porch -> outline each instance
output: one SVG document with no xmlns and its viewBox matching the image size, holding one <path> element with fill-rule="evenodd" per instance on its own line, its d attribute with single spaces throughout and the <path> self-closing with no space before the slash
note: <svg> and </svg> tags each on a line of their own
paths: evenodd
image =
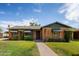
<svg viewBox="0 0 79 59">
<path fill-rule="evenodd" d="M 40 40 L 41 39 L 40 30 L 9 30 L 9 40 L 35 40 L 33 41 Z"/>
</svg>

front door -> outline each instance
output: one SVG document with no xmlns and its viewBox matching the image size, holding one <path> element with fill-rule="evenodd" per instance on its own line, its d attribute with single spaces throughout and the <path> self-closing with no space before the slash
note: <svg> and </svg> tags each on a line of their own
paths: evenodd
<svg viewBox="0 0 79 59">
<path fill-rule="evenodd" d="M 41 40 L 40 35 L 40 31 L 36 31 L 36 40 L 40 41 Z"/>
</svg>

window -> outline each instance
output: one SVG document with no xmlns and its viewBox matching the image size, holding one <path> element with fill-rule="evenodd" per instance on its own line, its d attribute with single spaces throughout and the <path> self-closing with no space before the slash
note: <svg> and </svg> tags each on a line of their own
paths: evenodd
<svg viewBox="0 0 79 59">
<path fill-rule="evenodd" d="M 60 31 L 62 30 L 53 30 L 53 38 L 55 39 L 59 39 L 60 37 Z"/>
</svg>

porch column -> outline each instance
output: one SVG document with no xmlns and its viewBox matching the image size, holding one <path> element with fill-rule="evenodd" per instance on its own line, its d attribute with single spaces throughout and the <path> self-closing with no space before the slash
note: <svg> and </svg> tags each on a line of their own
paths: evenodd
<svg viewBox="0 0 79 59">
<path fill-rule="evenodd" d="M 20 37 L 20 31 L 18 29 L 17 33 L 18 31 L 18 40 L 22 39 Z"/>
<path fill-rule="evenodd" d="M 17 31 L 18 33 L 18 40 L 24 40 L 24 30 L 19 30 Z"/>
<path fill-rule="evenodd" d="M 22 32 L 23 39 L 24 41 L 24 29 Z"/>
<path fill-rule="evenodd" d="M 45 37 L 44 36 L 44 29 L 43 27 L 41 33 L 42 31 L 42 39 L 44 42 Z"/>
<path fill-rule="evenodd" d="M 36 31 L 32 31 L 33 39 L 34 40 L 36 40 Z"/>
<path fill-rule="evenodd" d="M 73 36 L 74 34 L 73 33 L 75 32 L 72 32 L 72 36 L 71 40 L 73 40 Z"/>
</svg>

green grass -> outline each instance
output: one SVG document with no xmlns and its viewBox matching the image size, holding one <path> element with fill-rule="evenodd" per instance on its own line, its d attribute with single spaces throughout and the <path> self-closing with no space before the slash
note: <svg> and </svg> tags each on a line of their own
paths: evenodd
<svg viewBox="0 0 79 59">
<path fill-rule="evenodd" d="M 0 56 L 35 56 L 39 55 L 38 49 L 37 48 L 35 42 L 31 41 L 0 41 Z"/>
<path fill-rule="evenodd" d="M 72 41 L 68 43 L 64 42 L 47 42 L 46 44 L 59 55 L 63 55 L 67 56 L 78 55 L 79 57 L 79 41 Z"/>
</svg>

